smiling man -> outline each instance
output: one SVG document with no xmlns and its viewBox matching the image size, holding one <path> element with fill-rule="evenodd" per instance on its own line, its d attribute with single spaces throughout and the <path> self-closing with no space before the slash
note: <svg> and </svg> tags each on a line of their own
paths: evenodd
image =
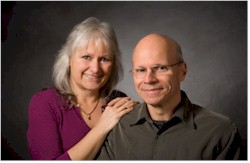
<svg viewBox="0 0 250 163">
<path fill-rule="evenodd" d="M 181 82 L 184 81 L 187 71 L 187 66 L 183 59 L 181 49 L 177 42 L 167 36 L 156 34 L 151 34 L 142 38 L 136 46 L 133 55 L 133 68 L 131 72 L 133 76 L 135 88 L 138 94 L 144 101 L 144 103 L 136 105 L 133 111 L 124 116 L 116 127 L 112 130 L 107 138 L 97 159 L 134 160 L 214 160 L 239 159 L 240 153 L 240 137 L 237 127 L 228 117 L 203 108 L 190 102 L 185 92 L 180 89 Z"/>
</svg>

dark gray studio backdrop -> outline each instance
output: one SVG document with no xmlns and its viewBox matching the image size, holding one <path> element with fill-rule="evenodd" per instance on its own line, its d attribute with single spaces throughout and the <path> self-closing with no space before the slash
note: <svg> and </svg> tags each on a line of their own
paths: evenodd
<svg viewBox="0 0 250 163">
<path fill-rule="evenodd" d="M 116 87 L 133 98 L 140 100 L 135 91 L 129 71 L 131 67 L 131 56 L 133 48 L 138 40 L 143 36 L 150 33 L 159 33 L 166 34 L 177 40 L 182 47 L 184 56 L 188 66 L 188 72 L 186 80 L 182 83 L 182 88 L 193 102 L 200 105 L 228 116 L 237 123 L 242 139 L 247 139 L 247 2 L 227 2 L 222 2 L 17 2 L 12 9 L 6 10 L 2 9 L 9 6 L 7 2 L 1 2 L 2 12 L 8 12 L 2 15 L 2 84 L 2 100 L 1 119 L 2 135 L 13 149 L 23 158 L 29 159 L 27 148 L 26 133 L 28 125 L 28 119 L 27 114 L 29 101 L 32 95 L 43 88 L 51 86 L 51 70 L 55 55 L 62 45 L 73 26 L 91 15 L 111 24 L 116 31 L 122 54 L 122 60 L 125 74 L 123 79 Z M 5 29 L 3 34 L 3 25 L 5 25 Z"/>
</svg>

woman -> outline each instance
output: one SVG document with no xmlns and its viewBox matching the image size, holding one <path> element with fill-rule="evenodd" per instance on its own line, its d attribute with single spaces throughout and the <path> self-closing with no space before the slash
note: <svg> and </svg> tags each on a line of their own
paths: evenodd
<svg viewBox="0 0 250 163">
<path fill-rule="evenodd" d="M 37 93 L 32 97 L 29 107 L 29 126 L 27 134 L 29 149 L 32 159 L 38 160 L 43 159 L 50 160 L 54 159 L 63 160 L 71 160 L 94 159 L 101 146 L 110 130 L 115 126 L 123 115 L 131 111 L 136 102 L 127 97 L 118 97 L 127 95 L 117 91 L 113 91 L 113 87 L 117 84 L 122 70 L 120 60 L 120 53 L 115 33 L 109 24 L 101 22 L 95 18 L 89 18 L 77 25 L 76 25 L 68 37 L 66 43 L 59 52 L 53 68 L 53 77 L 54 87 Z"/>
</svg>

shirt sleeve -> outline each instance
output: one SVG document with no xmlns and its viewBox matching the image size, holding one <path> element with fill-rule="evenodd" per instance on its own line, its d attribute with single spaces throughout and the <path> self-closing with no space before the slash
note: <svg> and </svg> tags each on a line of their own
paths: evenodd
<svg viewBox="0 0 250 163">
<path fill-rule="evenodd" d="M 97 155 L 96 158 L 98 160 L 115 160 L 114 153 L 113 149 L 115 148 L 112 146 L 112 141 L 113 139 L 112 134 L 112 130 L 106 139 L 101 149 Z"/>
<path fill-rule="evenodd" d="M 239 133 L 238 130 L 237 126 L 233 123 L 232 122 L 232 127 L 231 134 L 229 136 L 225 136 L 222 141 L 226 142 L 225 146 L 224 147 L 221 152 L 216 159 L 217 160 L 236 160 L 240 159 L 241 143 L 241 138 Z"/>
<path fill-rule="evenodd" d="M 70 160 L 70 158 L 67 152 L 63 152 L 61 139 L 60 138 L 59 125 L 57 122 L 57 116 L 54 107 L 55 107 L 48 97 L 47 98 L 41 95 L 38 94 L 33 96 L 30 102 L 29 107 L 29 127 L 27 133 L 28 145 L 30 154 L 32 159 L 37 160 Z"/>
</svg>

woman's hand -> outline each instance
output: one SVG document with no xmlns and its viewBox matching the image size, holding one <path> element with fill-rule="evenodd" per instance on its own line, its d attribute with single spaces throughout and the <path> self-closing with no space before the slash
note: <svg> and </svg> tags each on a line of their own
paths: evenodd
<svg viewBox="0 0 250 163">
<path fill-rule="evenodd" d="M 97 126 L 101 126 L 101 129 L 106 131 L 107 132 L 108 132 L 114 128 L 117 123 L 118 123 L 122 116 L 133 110 L 133 106 L 135 106 L 138 102 L 128 97 L 118 97 L 109 102 L 104 111 L 98 122 Z"/>
<path fill-rule="evenodd" d="M 107 135 L 115 126 L 119 121 L 121 117 L 132 110 L 134 105 L 135 105 L 139 102 L 130 99 L 127 97 L 122 97 L 124 98 L 117 98 L 111 101 L 106 107 L 106 108 L 102 114 L 96 126 L 90 130 L 90 132 L 80 141 L 73 147 L 67 151 L 69 155 L 72 160 L 93 159 L 99 150 L 105 139 Z"/>
</svg>

